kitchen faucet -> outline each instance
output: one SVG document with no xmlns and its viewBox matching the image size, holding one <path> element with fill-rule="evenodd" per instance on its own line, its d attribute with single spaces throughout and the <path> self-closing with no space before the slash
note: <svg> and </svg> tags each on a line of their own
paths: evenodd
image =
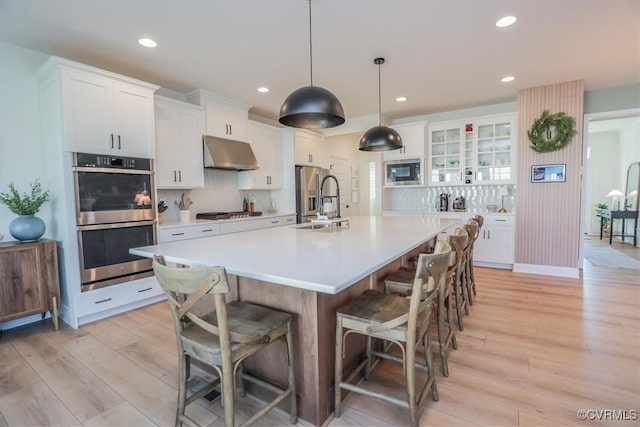
<svg viewBox="0 0 640 427">
<path fill-rule="evenodd" d="M 320 196 L 321 206 L 323 198 L 331 198 L 335 197 L 337 200 L 337 205 L 336 218 L 340 218 L 340 192 L 338 179 L 333 175 L 331 174 L 327 174 L 323 179 L 320 185 Z M 336 187 L 336 195 L 334 196 L 323 196 L 323 188 L 325 181 L 330 178 L 331 178 L 335 181 Z"/>
</svg>

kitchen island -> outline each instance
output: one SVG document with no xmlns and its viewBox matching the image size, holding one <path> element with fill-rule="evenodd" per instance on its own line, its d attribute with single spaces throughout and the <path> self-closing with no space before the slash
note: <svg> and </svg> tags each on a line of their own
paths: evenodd
<svg viewBox="0 0 640 427">
<path fill-rule="evenodd" d="M 225 267 L 232 287 L 231 298 L 265 305 L 294 314 L 296 384 L 299 398 L 299 416 L 316 425 L 321 425 L 332 413 L 335 340 L 335 310 L 349 299 L 369 289 L 383 289 L 384 277 L 432 245 L 439 234 L 459 224 L 456 220 L 408 216 L 396 217 L 368 217 L 350 217 L 349 228 L 334 227 L 333 232 L 321 229 L 312 230 L 308 224 L 257 230 L 132 249 L 131 253 L 147 257 L 157 254 L 163 255 L 167 261 L 195 267 L 221 265 Z M 282 384 L 286 383 L 286 370 L 271 368 L 282 364 L 283 350 L 282 345 L 274 345 L 246 362 L 248 369 Z M 357 365 L 362 346 L 357 345 L 359 337 L 349 336 L 354 342 L 346 346 L 354 352 L 346 355 L 344 366 L 346 372 Z"/>
</svg>

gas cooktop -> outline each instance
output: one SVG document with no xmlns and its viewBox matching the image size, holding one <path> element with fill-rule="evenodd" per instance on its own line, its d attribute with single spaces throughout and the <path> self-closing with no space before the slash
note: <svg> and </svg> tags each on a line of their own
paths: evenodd
<svg viewBox="0 0 640 427">
<path fill-rule="evenodd" d="M 235 211 L 237 212 L 214 212 L 200 213 L 196 214 L 196 219 L 218 220 L 225 219 L 241 218 L 246 217 L 256 216 L 260 216 L 263 214 L 260 212 Z"/>
</svg>

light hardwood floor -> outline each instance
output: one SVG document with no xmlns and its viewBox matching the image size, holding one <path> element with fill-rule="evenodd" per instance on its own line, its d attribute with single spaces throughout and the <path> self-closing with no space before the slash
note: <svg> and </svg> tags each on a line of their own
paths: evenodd
<svg viewBox="0 0 640 427">
<path fill-rule="evenodd" d="M 438 356 L 434 357 L 440 401 L 434 403 L 429 397 L 420 425 L 465 426 L 479 425 L 502 426 L 592 425 L 607 424 L 600 421 L 580 421 L 575 414 L 580 409 L 640 410 L 640 274 L 639 270 L 593 267 L 586 265 L 581 279 L 569 279 L 513 273 L 509 271 L 476 268 L 478 294 L 465 321 L 465 331 L 457 333 L 458 348 L 449 354 L 449 378 L 442 377 Z M 55 333 L 49 321 L 6 332 L 0 343 L 0 426 L 60 425 L 113 426 L 168 426 L 173 424 L 177 392 L 176 346 L 168 306 L 163 302 L 148 307 L 87 325 L 77 330 L 66 327 Z M 342 417 L 331 421 L 329 426 L 395 426 L 408 424 L 408 414 L 400 408 L 368 397 L 351 395 L 345 401 Z M 382 390 L 402 393 L 403 379 L 399 365 L 381 361 L 370 381 Z M 223 426 L 221 405 L 202 403 L 191 407 L 189 414 L 204 426 Z M 272 413 L 258 425 L 288 425 L 288 419 L 284 413 Z M 253 410 L 255 404 L 249 399 L 241 399 L 240 412 Z M 617 425 L 638 425 L 638 421 L 632 421 Z"/>
</svg>

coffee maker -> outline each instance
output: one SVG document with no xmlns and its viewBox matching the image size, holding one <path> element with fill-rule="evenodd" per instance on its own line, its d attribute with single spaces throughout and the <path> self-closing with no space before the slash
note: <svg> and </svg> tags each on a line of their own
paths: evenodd
<svg viewBox="0 0 640 427">
<path fill-rule="evenodd" d="M 465 211 L 466 209 L 465 202 L 465 198 L 462 196 L 458 196 L 460 197 L 456 197 L 453 201 L 453 210 L 456 211 Z"/>
<path fill-rule="evenodd" d="M 439 196 L 439 201 L 437 207 L 438 211 L 448 211 L 449 209 L 449 202 L 450 194 L 445 193 L 441 193 Z"/>
</svg>

